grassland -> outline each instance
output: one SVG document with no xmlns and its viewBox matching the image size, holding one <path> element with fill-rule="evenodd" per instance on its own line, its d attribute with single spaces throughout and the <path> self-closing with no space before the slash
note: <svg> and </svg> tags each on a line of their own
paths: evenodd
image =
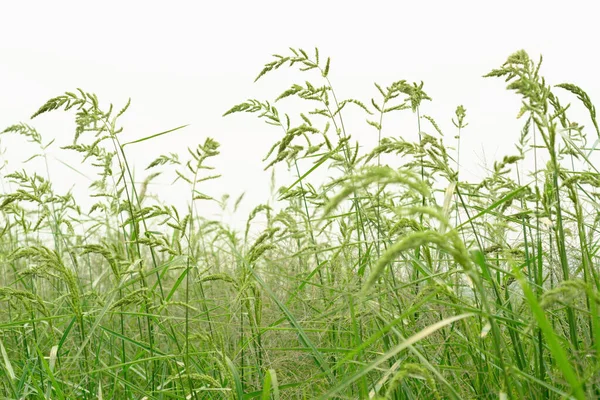
<svg viewBox="0 0 600 400">
<path fill-rule="evenodd" d="M 161 154 L 148 167 L 145 182 L 137 185 L 127 156 L 136 144 L 181 128 L 123 144 L 119 119 L 128 108 L 103 107 L 96 95 L 80 90 L 49 99 L 32 117 L 61 110 L 75 116 L 76 130 L 71 144 L 63 149 L 96 169 L 98 178 L 89 188 L 95 204 L 84 211 L 71 193 L 55 193 L 50 175 L 9 165 L 1 171 L 6 190 L 0 198 L 0 395 L 13 399 L 369 399 L 588 399 L 600 397 L 599 193 L 600 174 L 593 161 L 600 132 L 593 103 L 582 89 L 572 84 L 547 85 L 539 66 L 522 50 L 485 76 L 504 80 L 521 101 L 522 130 L 512 153 L 497 161 L 481 182 L 466 182 L 460 175 L 460 140 L 469 120 L 465 106 L 456 107 L 452 132 L 443 132 L 432 117 L 421 114 L 422 103 L 430 101 L 423 84 L 400 81 L 375 86 L 377 96 L 369 101 L 338 99 L 329 79 L 330 60 L 314 51 L 291 49 L 265 65 L 256 79 L 263 79 L 285 67 L 316 80 L 291 86 L 273 101 L 246 100 L 224 113 L 227 118 L 243 118 L 242 113 L 252 113 L 282 134 L 264 159 L 266 169 L 282 164 L 296 180 L 278 191 L 278 204 L 258 204 L 248 217 L 246 229 L 237 230 L 202 215 L 202 204 L 212 198 L 202 190 L 204 181 L 219 178 L 211 166 L 212 157 L 220 157 L 218 141 L 209 138 L 185 154 Z M 148 184 L 160 173 L 170 174 L 187 187 L 188 208 L 178 209 L 149 194 Z M 373 149 L 359 146 L 343 116 L 363 115 L 379 141 Z M 384 126 L 394 112 L 410 114 L 419 140 L 405 140 L 402 132 L 384 136 Z M 41 158 L 48 144 L 31 124 L 17 123 L 2 131 L 39 145 Z M 569 107 L 558 95 L 583 107 L 589 115 L 588 128 L 569 119 Z M 306 111 L 289 116 L 275 108 L 292 97 L 302 100 Z M 330 179 L 316 179 L 317 172 L 325 173 Z"/>
</svg>

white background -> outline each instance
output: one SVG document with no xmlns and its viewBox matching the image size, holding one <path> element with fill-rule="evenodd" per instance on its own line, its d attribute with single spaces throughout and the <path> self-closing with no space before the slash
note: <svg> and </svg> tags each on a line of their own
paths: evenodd
<svg viewBox="0 0 600 400">
<path fill-rule="evenodd" d="M 600 101 L 598 42 L 600 35 L 597 1 L 360 1 L 167 1 L 100 1 L 3 1 L 0 6 L 0 130 L 19 121 L 33 124 L 46 140 L 58 139 L 48 150 L 51 178 L 58 193 L 73 188 L 83 194 L 90 180 L 78 175 L 54 160 L 59 159 L 79 169 L 79 158 L 58 148 L 72 142 L 74 113 L 54 112 L 29 121 L 29 116 L 50 98 L 79 87 L 120 108 L 131 96 L 133 104 L 124 118 L 123 142 L 191 123 L 187 129 L 129 148 L 129 156 L 136 166 L 136 176 L 142 181 L 146 164 L 160 154 L 172 151 L 182 153 L 210 136 L 222 144 L 220 156 L 212 163 L 224 177 L 205 186 L 204 191 L 216 197 L 225 192 L 235 197 L 246 190 L 243 213 L 267 199 L 270 176 L 261 160 L 270 146 L 281 136 L 281 131 L 244 114 L 225 118 L 221 115 L 232 106 L 248 98 L 273 100 L 293 82 L 303 83 L 307 79 L 319 83 L 319 75 L 302 75 L 294 69 L 283 69 L 253 84 L 254 78 L 273 53 L 285 53 L 290 45 L 312 51 L 317 45 L 323 57 L 332 56 L 330 79 L 340 98 L 354 97 L 367 103 L 377 94 L 373 81 L 385 85 L 397 80 L 425 81 L 425 90 L 434 100 L 423 104 L 422 113 L 434 116 L 444 131 L 449 146 L 455 133 L 451 121 L 457 105 L 466 106 L 469 125 L 463 133 L 462 150 L 463 176 L 479 177 L 485 174 L 485 166 L 513 151 L 522 122 L 515 119 L 520 103 L 518 96 L 505 90 L 503 80 L 480 77 L 503 63 L 510 53 L 523 48 L 535 59 L 544 55 L 543 73 L 551 84 L 571 82 L 586 90 L 594 102 Z M 23 139 L 1 135 L 0 146 L 3 151 L 0 162 L 8 162 L 0 174 L 23 167 L 20 163 L 31 155 L 34 148 L 23 145 Z M 171 176 L 164 176 L 150 190 L 168 202 L 178 202 L 190 195 L 181 187 L 170 189 Z M 375 131 L 360 119 L 352 120 L 349 133 L 366 147 L 374 143 Z M 410 136 L 416 133 L 415 118 L 406 112 L 405 123 L 390 121 L 385 134 Z M 294 115 L 294 104 L 281 102 L 280 110 Z M 294 179 L 278 169 L 278 183 Z M 579 121 L 592 128 L 584 112 Z M 597 138 L 590 128 L 590 144 Z M 566 93 L 563 102 L 576 100 Z M 1 179 L 4 190 L 10 190 L 5 179 Z"/>
</svg>

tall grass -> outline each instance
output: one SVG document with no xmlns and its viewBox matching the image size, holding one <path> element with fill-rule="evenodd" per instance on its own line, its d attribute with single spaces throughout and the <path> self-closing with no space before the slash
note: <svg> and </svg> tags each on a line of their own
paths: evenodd
<svg viewBox="0 0 600 400">
<path fill-rule="evenodd" d="M 219 144 L 211 138 L 184 154 L 159 155 L 147 168 L 147 177 L 139 184 L 127 157 L 138 143 L 169 134 L 183 126 L 123 144 L 119 118 L 128 110 L 102 106 L 96 95 L 80 90 L 50 99 L 32 117 L 60 110 L 75 114 L 76 129 L 72 143 L 62 149 L 75 153 L 98 172 L 88 191 L 95 202 L 89 210 L 82 210 L 71 193 L 55 193 L 49 171 L 34 171 L 8 165 L 2 172 L 6 191 L 1 195 L 0 260 L 0 391 L 5 398 L 220 399 L 439 399 L 488 398 L 583 399 L 600 397 L 600 340 L 598 242 L 600 173 L 593 161 L 597 147 L 587 142 L 600 137 L 595 108 L 585 91 L 572 84 L 548 85 L 540 73 L 541 60 L 535 63 L 523 50 L 512 54 L 503 65 L 485 76 L 504 79 L 521 100 L 523 127 L 513 153 L 495 162 L 486 178 L 476 183 L 460 179 L 460 140 L 469 123 L 466 107 L 457 106 L 449 140 L 433 117 L 424 114 L 425 84 L 400 81 L 375 86 L 376 97 L 368 101 L 338 98 L 330 80 L 330 59 L 297 48 L 266 63 L 257 80 L 284 68 L 294 68 L 313 81 L 293 85 L 272 101 L 250 99 L 232 107 L 225 115 L 251 113 L 282 133 L 264 159 L 266 170 L 283 164 L 295 180 L 279 190 L 277 203 L 257 205 L 242 232 L 203 216 L 201 203 L 214 200 L 203 189 L 204 181 L 220 177 L 211 170 L 211 159 L 219 155 Z M 188 209 L 178 209 L 149 194 L 150 181 L 167 172 L 189 188 Z M 343 116 L 362 114 L 379 139 L 374 149 L 359 145 Z M 569 105 L 561 104 L 558 95 L 575 96 L 590 114 L 592 130 L 569 119 Z M 39 146 L 42 159 L 48 146 L 33 126 L 21 123 L 6 128 L 1 135 L 16 134 Z M 417 132 L 399 132 L 387 122 L 391 113 L 411 113 Z M 295 116 L 280 112 L 289 97 L 301 98 L 307 109 Z M 330 178 L 323 182 L 315 171 L 325 171 Z M 258 217 L 266 219 L 266 226 L 256 225 Z"/>
</svg>

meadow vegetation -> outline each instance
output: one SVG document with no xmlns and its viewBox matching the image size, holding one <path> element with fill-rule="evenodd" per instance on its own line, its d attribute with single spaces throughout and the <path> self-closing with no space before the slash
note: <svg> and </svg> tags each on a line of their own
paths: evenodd
<svg viewBox="0 0 600 400">
<path fill-rule="evenodd" d="M 600 280 L 599 275 L 600 173 L 592 161 L 600 135 L 593 104 L 584 90 L 572 84 L 548 85 L 540 73 L 540 63 L 519 50 L 485 76 L 503 80 L 523 102 L 518 113 L 523 127 L 513 153 L 496 161 L 480 183 L 460 179 L 460 139 L 469 122 L 466 108 L 458 105 L 449 133 L 421 108 L 430 99 L 423 84 L 401 81 L 375 85 L 373 100 L 339 99 L 330 82 L 330 60 L 315 50 L 290 49 L 266 64 L 256 79 L 264 79 L 286 67 L 311 80 L 290 86 L 272 101 L 247 100 L 224 112 L 228 119 L 250 113 L 270 125 L 280 136 L 264 159 L 265 169 L 284 166 L 296 180 L 277 191 L 277 204 L 258 204 L 247 218 L 246 229 L 237 230 L 203 215 L 202 204 L 212 200 L 202 183 L 219 175 L 210 168 L 213 157 L 221 157 L 217 140 L 209 138 L 184 154 L 156 155 L 142 184 L 136 183 L 128 157 L 138 143 L 171 133 L 183 127 L 124 143 L 119 119 L 128 109 L 104 106 L 94 94 L 79 90 L 50 99 L 31 117 L 62 110 L 76 116 L 73 143 L 63 148 L 97 170 L 97 178 L 89 188 L 95 204 L 84 210 L 71 193 L 55 193 L 50 174 L 7 164 L 1 172 L 5 189 L 0 198 L 0 392 L 3 398 L 207 399 L 587 399 L 600 397 Z M 148 184 L 160 174 L 170 174 L 188 189 L 188 208 L 178 209 L 149 194 Z M 379 140 L 374 148 L 359 146 L 343 116 L 362 115 Z M 20 123 L 5 128 L 0 136 L 17 135 L 40 146 L 39 158 L 49 144 L 30 124 Z M 384 127 L 394 113 L 409 113 L 419 139 L 410 141 L 400 132 Z M 570 119 L 568 99 L 589 113 L 588 128 Z M 300 99 L 305 111 L 291 116 L 279 111 L 290 98 Z M 326 172 L 330 179 L 317 179 L 317 172 Z"/>
</svg>

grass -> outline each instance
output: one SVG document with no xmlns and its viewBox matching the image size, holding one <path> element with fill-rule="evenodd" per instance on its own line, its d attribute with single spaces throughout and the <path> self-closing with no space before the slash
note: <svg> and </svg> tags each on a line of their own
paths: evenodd
<svg viewBox="0 0 600 400">
<path fill-rule="evenodd" d="M 423 84 L 401 81 L 375 86 L 377 96 L 369 101 L 338 99 L 329 79 L 330 59 L 296 48 L 266 64 L 257 81 L 283 68 L 295 67 L 315 81 L 292 85 L 273 101 L 248 100 L 232 107 L 225 115 L 251 113 L 283 133 L 264 159 L 266 170 L 282 164 L 296 180 L 278 191 L 278 202 L 258 205 L 250 214 L 244 232 L 202 216 L 202 203 L 214 200 L 202 190 L 204 181 L 219 178 L 210 166 L 220 147 L 212 138 L 183 154 L 160 155 L 147 168 L 149 174 L 141 184 L 136 181 L 127 157 L 136 144 L 186 127 L 182 126 L 123 144 L 119 119 L 129 108 L 102 107 L 96 95 L 80 90 L 50 99 L 32 117 L 59 110 L 75 113 L 76 130 L 72 143 L 64 148 L 98 171 L 88 191 L 95 202 L 89 210 L 82 210 L 71 193 L 54 193 L 49 172 L 2 167 L 4 191 L 0 199 L 0 388 L 3 398 L 218 399 L 498 399 L 584 399 L 600 397 L 599 224 L 600 173 L 593 162 L 600 133 L 593 104 L 584 90 L 572 84 L 548 85 L 540 73 L 540 64 L 519 50 L 485 77 L 502 78 L 522 101 L 523 128 L 513 153 L 498 161 L 480 183 L 460 179 L 460 139 L 469 122 L 466 108 L 457 106 L 450 136 L 422 109 L 429 98 Z M 148 184 L 160 174 L 172 174 L 189 192 L 188 208 L 179 210 L 148 193 Z M 379 139 L 372 150 L 357 145 L 343 116 L 362 114 Z M 419 139 L 411 143 L 386 125 L 390 113 L 411 113 Z M 18 135 L 40 147 L 36 157 L 46 158 L 47 144 L 33 126 L 22 123 L 7 127 L 1 135 Z M 563 105 L 557 96 L 574 96 L 591 117 L 591 130 L 569 119 L 569 105 Z M 292 116 L 278 111 L 290 96 L 302 99 L 307 111 Z M 325 172 L 330 179 L 318 179 L 316 171 Z"/>
</svg>

